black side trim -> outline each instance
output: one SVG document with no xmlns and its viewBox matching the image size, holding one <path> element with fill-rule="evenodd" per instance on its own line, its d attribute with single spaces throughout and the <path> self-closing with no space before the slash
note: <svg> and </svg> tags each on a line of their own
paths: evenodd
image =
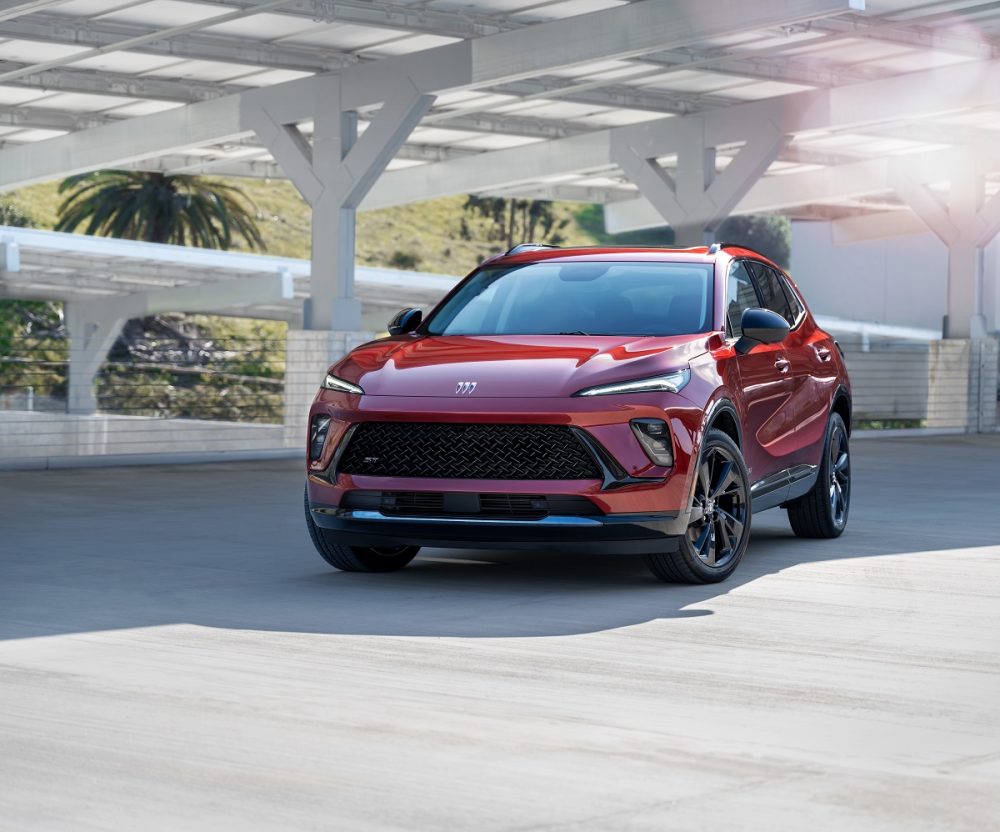
<svg viewBox="0 0 1000 832">
<path fill-rule="evenodd" d="M 662 483 L 666 478 L 639 478 L 630 476 L 616 459 L 591 435 L 587 431 L 571 425 L 570 429 L 588 450 L 601 470 L 602 478 L 602 490 L 611 490 L 632 485 Z"/>
<path fill-rule="evenodd" d="M 809 491 L 817 479 L 819 470 L 818 466 L 800 464 L 777 472 L 751 485 L 752 511 L 757 512 L 776 507 L 789 499 L 793 499 Z M 794 489 L 794 497 L 790 496 Z"/>
</svg>

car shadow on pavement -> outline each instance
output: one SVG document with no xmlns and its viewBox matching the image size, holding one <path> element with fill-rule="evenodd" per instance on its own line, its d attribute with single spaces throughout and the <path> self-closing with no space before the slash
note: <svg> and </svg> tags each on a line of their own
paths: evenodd
<svg viewBox="0 0 1000 832">
<path fill-rule="evenodd" d="M 314 552 L 302 524 L 298 467 L 277 463 L 234 464 L 196 469 L 19 474 L 12 500 L 0 503 L 0 639 L 180 624 L 253 631 L 408 637 L 535 637 L 590 633 L 663 619 L 682 621 L 713 614 L 713 601 L 764 577 L 815 562 L 997 545 L 1000 540 L 1000 514 L 975 513 L 963 524 L 938 522 L 961 508 L 964 493 L 952 481 L 995 489 L 983 452 L 1000 450 L 1000 438 L 968 443 L 886 443 L 864 447 L 848 533 L 838 540 L 801 540 L 792 535 L 782 510 L 756 515 L 748 554 L 732 578 L 721 584 L 698 586 L 666 585 L 651 577 L 639 557 L 566 555 L 541 552 L 449 552 L 427 549 L 402 572 L 383 574 L 344 574 L 327 567 Z M 939 471 L 934 489 L 926 487 L 927 468 Z M 236 476 L 243 490 L 228 488 Z"/>
</svg>

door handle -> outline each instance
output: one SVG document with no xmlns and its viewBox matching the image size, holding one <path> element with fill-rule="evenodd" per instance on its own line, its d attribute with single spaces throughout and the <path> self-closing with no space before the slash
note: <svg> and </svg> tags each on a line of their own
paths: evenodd
<svg viewBox="0 0 1000 832">
<path fill-rule="evenodd" d="M 790 368 L 790 362 L 784 358 L 780 357 L 775 360 L 774 366 L 782 373 L 787 373 Z"/>
<path fill-rule="evenodd" d="M 814 347 L 816 354 L 820 361 L 825 362 L 829 362 L 832 358 L 830 350 L 824 347 Z"/>
</svg>

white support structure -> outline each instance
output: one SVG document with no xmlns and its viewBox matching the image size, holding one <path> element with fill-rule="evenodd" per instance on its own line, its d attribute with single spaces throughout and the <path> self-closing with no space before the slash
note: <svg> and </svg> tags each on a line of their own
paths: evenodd
<svg viewBox="0 0 1000 832">
<path fill-rule="evenodd" d="M 979 160 L 969 159 L 952 171 L 950 192 L 946 201 L 940 197 L 926 184 L 927 178 L 916 175 L 902 163 L 892 166 L 891 177 L 895 191 L 947 247 L 949 254 L 947 308 L 943 329 L 946 338 L 981 339 L 987 335 L 986 319 L 983 313 L 983 249 L 1000 231 L 1000 193 L 986 200 L 984 169 Z"/>
<path fill-rule="evenodd" d="M 108 352 L 120 333 L 126 319 L 118 315 L 116 310 L 109 308 L 103 301 L 67 302 L 65 306 L 65 321 L 69 336 L 69 361 L 67 403 L 67 411 L 72 414 L 91 414 L 96 412 L 97 408 L 94 380 Z"/>
<path fill-rule="evenodd" d="M 423 94 L 411 80 L 397 79 L 396 89 L 376 113 L 362 137 L 357 136 L 357 113 L 345 109 L 340 76 L 327 76 L 314 86 L 314 131 L 311 145 L 295 124 L 283 121 L 280 100 L 258 96 L 243 103 L 243 121 L 251 125 L 312 209 L 312 248 L 311 296 L 303 312 L 306 329 L 352 332 L 360 330 L 361 308 L 354 291 L 355 247 L 355 217 L 357 206 L 433 102 L 434 96 Z"/>
<path fill-rule="evenodd" d="M 65 316 L 70 346 L 67 409 L 70 414 L 92 414 L 98 409 L 93 381 L 126 320 L 169 311 L 194 311 L 205 312 L 267 302 L 291 299 L 294 295 L 293 277 L 289 271 L 272 275 L 263 275 L 192 286 L 186 286 L 85 301 L 66 301 Z"/>
<path fill-rule="evenodd" d="M 674 5 L 657 0 L 642 1 L 425 50 L 421 52 L 347 66 L 339 73 L 343 111 L 372 107 L 392 96 L 402 79 L 409 79 L 423 95 L 453 90 L 481 88 L 538 76 L 551 71 L 602 60 L 627 58 L 764 28 L 795 24 L 864 8 L 864 0 L 769 0 L 765 3 L 747 3 L 736 0 L 699 0 L 697 11 L 682 15 Z M 271 111 L 279 124 L 292 124 L 310 117 L 315 85 L 324 85 L 324 76 L 315 76 L 130 119 L 35 143 L 9 146 L 0 151 L 0 191 L 103 167 L 119 166 L 199 145 L 242 138 L 256 129 L 244 120 L 243 99 L 276 102 Z"/>
<path fill-rule="evenodd" d="M 676 242 L 684 246 L 711 242 L 718 224 L 727 217 L 787 145 L 791 137 L 767 121 L 749 123 L 743 146 L 725 169 L 716 173 L 716 148 L 706 134 L 704 118 L 693 116 L 677 120 L 673 143 L 666 145 L 659 141 L 656 130 L 643 126 L 615 131 L 612 136 L 611 151 L 612 159 L 626 174 L 667 223 L 674 229 Z M 656 158 L 676 153 L 676 172 L 672 175 L 661 166 Z"/>
</svg>

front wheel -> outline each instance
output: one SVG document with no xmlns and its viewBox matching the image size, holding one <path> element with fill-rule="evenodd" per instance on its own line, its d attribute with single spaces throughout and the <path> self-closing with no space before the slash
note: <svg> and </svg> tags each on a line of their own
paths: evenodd
<svg viewBox="0 0 1000 832">
<path fill-rule="evenodd" d="M 310 538 L 321 557 L 330 565 L 341 571 L 358 572 L 387 572 L 400 570 L 412 561 L 419 551 L 419 546 L 403 546 L 382 548 L 349 546 L 332 543 L 315 524 L 311 515 L 308 494 L 308 487 L 306 487 L 305 498 L 305 516 Z"/>
<path fill-rule="evenodd" d="M 791 527 L 796 536 L 806 538 L 835 538 L 840 536 L 846 527 L 850 505 L 851 487 L 851 469 L 848 436 L 845 423 L 839 414 L 833 413 L 830 418 L 824 452 L 817 481 L 811 490 L 804 496 L 790 503 L 788 507 L 788 515 Z"/>
<path fill-rule="evenodd" d="M 678 551 L 644 555 L 645 564 L 655 576 L 667 582 L 700 584 L 720 582 L 729 577 L 738 566 L 748 544 L 751 520 L 749 477 L 740 449 L 728 435 L 718 430 L 710 430 L 706 433 L 700 454 L 687 533 L 678 540 Z"/>
</svg>

